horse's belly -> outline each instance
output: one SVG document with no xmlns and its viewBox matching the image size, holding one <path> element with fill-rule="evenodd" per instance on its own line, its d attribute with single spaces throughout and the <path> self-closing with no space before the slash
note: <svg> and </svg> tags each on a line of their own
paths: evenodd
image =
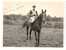
<svg viewBox="0 0 66 50">
<path fill-rule="evenodd" d="M 37 24 L 35 25 L 33 25 L 32 28 L 34 31 L 40 31 L 41 27 Z"/>
</svg>

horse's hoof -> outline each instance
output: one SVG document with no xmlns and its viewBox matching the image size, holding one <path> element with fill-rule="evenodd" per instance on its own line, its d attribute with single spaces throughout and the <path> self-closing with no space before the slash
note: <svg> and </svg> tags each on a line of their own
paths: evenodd
<svg viewBox="0 0 66 50">
<path fill-rule="evenodd" d="M 39 47 L 40 46 L 36 44 L 35 47 Z"/>
<path fill-rule="evenodd" d="M 25 39 L 28 40 L 28 39 L 29 38 Z"/>
<path fill-rule="evenodd" d="M 24 40 L 22 41 L 26 42 L 26 40 Z"/>
<path fill-rule="evenodd" d="M 35 47 L 39 47 L 39 44 L 35 43 Z"/>
<path fill-rule="evenodd" d="M 31 40 L 31 38 L 28 39 Z"/>
</svg>

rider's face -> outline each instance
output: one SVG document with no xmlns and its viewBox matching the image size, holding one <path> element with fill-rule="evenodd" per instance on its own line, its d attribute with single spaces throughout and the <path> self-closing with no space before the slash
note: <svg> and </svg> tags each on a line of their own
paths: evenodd
<svg viewBox="0 0 66 50">
<path fill-rule="evenodd" d="M 32 9 L 35 10 L 35 8 Z"/>
</svg>

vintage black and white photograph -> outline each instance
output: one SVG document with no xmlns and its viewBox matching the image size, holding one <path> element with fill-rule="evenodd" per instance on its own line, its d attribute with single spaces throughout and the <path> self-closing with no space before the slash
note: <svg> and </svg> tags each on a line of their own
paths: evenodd
<svg viewBox="0 0 66 50">
<path fill-rule="evenodd" d="M 3 46 L 6 47 L 62 47 L 60 48 L 64 47 L 63 44 L 64 44 L 63 41 L 63 30 L 64 16 L 63 18 L 64 14 L 64 1 L 62 0 L 4 0 L 3 6 L 4 4 L 3 15 L 4 13 L 3 18 Z"/>
</svg>

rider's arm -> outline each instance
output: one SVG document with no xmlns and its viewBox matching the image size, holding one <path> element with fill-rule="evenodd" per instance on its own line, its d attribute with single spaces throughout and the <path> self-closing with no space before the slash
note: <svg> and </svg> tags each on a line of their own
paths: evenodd
<svg viewBox="0 0 66 50">
<path fill-rule="evenodd" d="M 29 17 L 31 17 L 32 13 L 31 9 L 28 14 Z"/>
<path fill-rule="evenodd" d="M 38 17 L 38 12 L 36 10 L 36 14 Z"/>
</svg>

